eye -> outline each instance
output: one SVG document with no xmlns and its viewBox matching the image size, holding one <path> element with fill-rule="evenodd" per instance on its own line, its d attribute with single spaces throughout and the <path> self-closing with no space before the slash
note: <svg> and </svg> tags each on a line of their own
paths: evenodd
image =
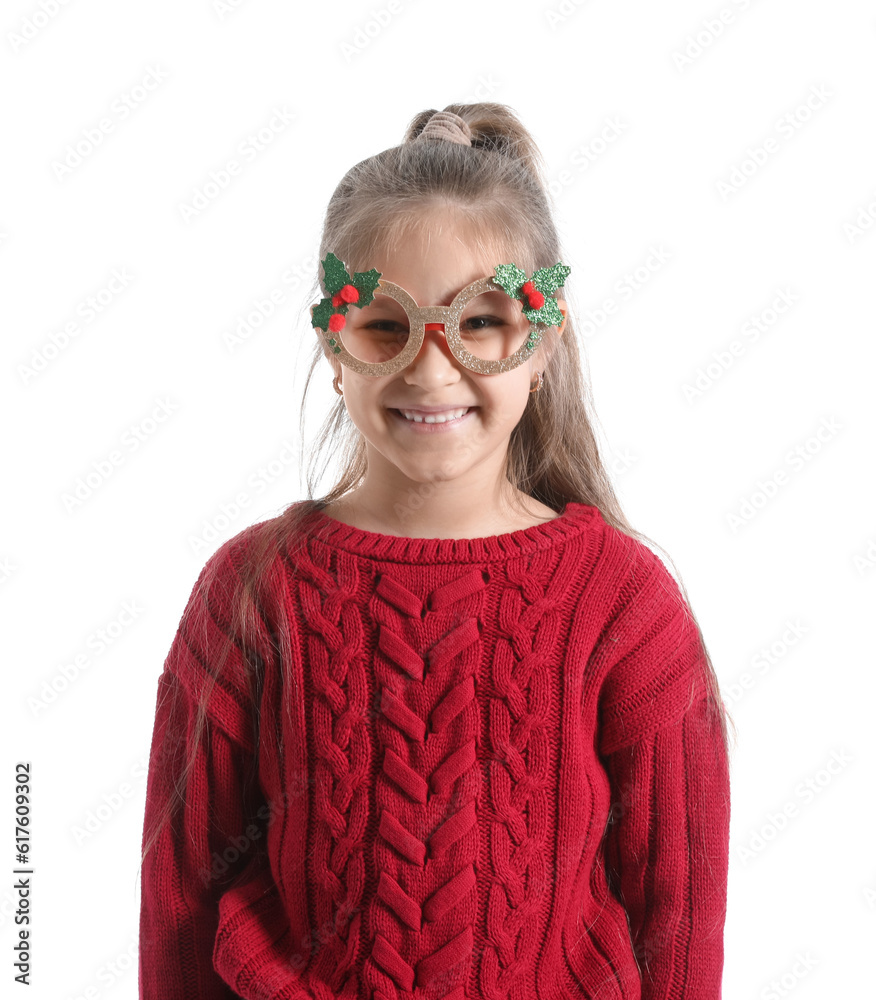
<svg viewBox="0 0 876 1000">
<path fill-rule="evenodd" d="M 399 321 L 388 319 L 376 319 L 367 323 L 365 329 L 398 335 L 407 333 L 407 326 Z"/>
<path fill-rule="evenodd" d="M 496 327 L 507 326 L 508 321 L 499 316 L 473 316 L 469 319 L 465 320 L 462 324 L 462 329 L 470 331 L 472 333 L 483 333 L 487 330 L 495 329 Z"/>
<path fill-rule="evenodd" d="M 475 332 L 484 330 L 489 327 L 499 325 L 505 321 L 500 318 L 490 315 L 478 315 L 465 320 L 462 326 Z"/>
</svg>

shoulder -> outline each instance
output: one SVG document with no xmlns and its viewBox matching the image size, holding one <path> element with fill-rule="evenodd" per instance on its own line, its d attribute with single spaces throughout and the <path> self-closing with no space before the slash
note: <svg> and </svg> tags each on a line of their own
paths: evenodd
<svg viewBox="0 0 876 1000">
<path fill-rule="evenodd" d="M 647 544 L 611 527 L 606 533 L 606 550 L 617 563 L 617 574 L 612 583 L 612 605 L 589 663 L 598 674 L 602 715 L 601 752 L 608 753 L 645 737 L 679 719 L 688 707 L 706 694 L 708 672 L 701 632 L 679 585 L 661 558 Z"/>
<path fill-rule="evenodd" d="M 277 562 L 270 527 L 272 522 L 266 521 L 245 528 L 221 544 L 206 561 L 198 574 L 183 612 L 164 669 L 176 676 L 197 704 L 209 692 L 212 707 L 222 718 L 241 711 L 251 698 L 251 681 L 264 667 L 271 668 L 276 661 L 272 627 L 274 608 L 278 606 L 280 590 L 273 569 Z"/>
<path fill-rule="evenodd" d="M 597 535 L 598 553 L 593 563 L 598 583 L 615 592 L 615 610 L 620 611 L 623 607 L 645 601 L 652 609 L 659 605 L 684 603 L 679 586 L 663 559 L 643 540 L 609 523 L 597 508 L 592 507 L 593 514 L 592 521 Z"/>
<path fill-rule="evenodd" d="M 198 576 L 198 584 L 210 584 L 226 590 L 231 583 L 243 581 L 251 582 L 254 578 L 264 575 L 283 553 L 288 532 L 286 526 L 287 518 L 285 514 L 247 526 L 219 546 L 205 562 Z"/>
<path fill-rule="evenodd" d="M 192 645 L 209 642 L 213 646 L 228 639 L 239 643 L 252 642 L 251 637 L 266 631 L 282 591 L 278 541 L 278 517 L 246 527 L 222 543 L 205 561 L 196 576 L 178 626 L 177 641 Z"/>
</svg>

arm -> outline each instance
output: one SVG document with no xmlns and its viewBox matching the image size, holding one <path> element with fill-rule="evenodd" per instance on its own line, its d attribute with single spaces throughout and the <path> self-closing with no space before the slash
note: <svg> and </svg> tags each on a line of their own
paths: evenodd
<svg viewBox="0 0 876 1000">
<path fill-rule="evenodd" d="M 601 690 L 599 750 L 611 785 L 612 809 L 604 843 L 607 872 L 613 890 L 627 911 L 631 940 L 642 978 L 642 1000 L 720 1000 L 729 854 L 730 787 L 728 758 L 721 726 L 721 707 L 710 690 L 710 670 L 699 630 L 676 583 L 656 555 L 637 546 L 637 578 L 627 587 L 603 636 L 597 659 L 606 668 Z"/>
<path fill-rule="evenodd" d="M 234 877 L 255 859 L 264 839 L 255 817 L 261 801 L 256 782 L 245 780 L 254 760 L 253 735 L 242 677 L 242 656 L 234 645 L 222 674 L 211 689 L 209 674 L 228 634 L 226 608 L 216 602 L 216 592 L 202 600 L 201 573 L 160 676 L 147 784 L 144 840 L 159 828 L 159 836 L 143 860 L 141 882 L 139 997 L 143 1000 L 231 1000 L 237 996 L 214 969 L 212 959 L 219 918 L 218 900 Z M 205 690 L 210 690 L 209 707 L 202 733 L 196 735 L 197 707 Z M 175 806 L 169 822 L 159 823 L 168 805 Z M 194 763 L 182 786 L 183 769 L 191 757 Z"/>
<path fill-rule="evenodd" d="M 723 965 L 723 933 L 726 909 L 730 809 L 728 760 L 715 711 L 708 711 L 709 701 L 703 697 L 678 722 L 609 755 L 604 762 L 612 784 L 613 820 L 606 835 L 605 855 L 616 893 L 627 910 L 633 947 L 642 975 L 642 1000 L 720 1000 Z"/>
</svg>

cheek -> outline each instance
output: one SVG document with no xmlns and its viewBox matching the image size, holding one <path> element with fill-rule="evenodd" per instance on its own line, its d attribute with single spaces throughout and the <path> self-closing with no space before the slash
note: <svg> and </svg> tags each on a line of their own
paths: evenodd
<svg viewBox="0 0 876 1000">
<path fill-rule="evenodd" d="M 486 415 L 491 422 L 501 425 L 511 424 L 516 426 L 527 404 L 529 383 L 525 376 L 517 379 L 511 379 L 501 387 L 501 391 L 491 391 L 488 398 L 485 402 Z"/>
<path fill-rule="evenodd" d="M 364 377 L 352 377 L 348 374 L 345 379 L 343 385 L 345 397 L 345 405 L 351 420 L 359 427 L 383 427 L 391 416 L 381 404 L 381 388 L 379 378 L 369 382 L 362 381 Z"/>
</svg>

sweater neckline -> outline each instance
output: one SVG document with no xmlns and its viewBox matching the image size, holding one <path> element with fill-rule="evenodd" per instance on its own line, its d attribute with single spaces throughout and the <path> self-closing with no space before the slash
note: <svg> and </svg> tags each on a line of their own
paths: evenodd
<svg viewBox="0 0 876 1000">
<path fill-rule="evenodd" d="M 319 508 L 311 512 L 308 535 L 332 547 L 375 560 L 422 563 L 475 562 L 498 560 L 545 548 L 578 535 L 588 527 L 599 514 L 597 507 L 569 500 L 557 517 L 539 524 L 505 533 L 473 538 L 425 538 L 390 535 L 350 526 L 330 516 Z"/>
</svg>

